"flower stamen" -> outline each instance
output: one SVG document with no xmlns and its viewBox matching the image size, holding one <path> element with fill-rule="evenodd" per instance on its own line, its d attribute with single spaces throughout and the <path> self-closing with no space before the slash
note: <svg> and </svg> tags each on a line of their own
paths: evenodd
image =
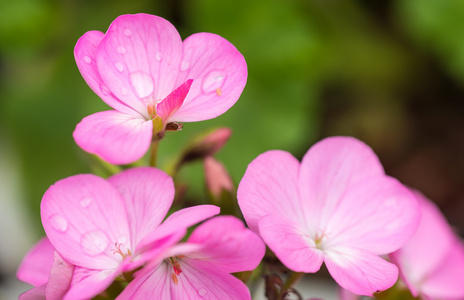
<svg viewBox="0 0 464 300">
<path fill-rule="evenodd" d="M 127 251 L 125 254 L 121 249 L 122 243 L 115 243 L 115 249 L 111 249 L 112 252 L 113 250 L 113 255 L 117 254 L 121 255 L 122 259 L 124 260 L 126 257 L 131 256 L 132 256 L 130 249 L 127 249 Z"/>
</svg>

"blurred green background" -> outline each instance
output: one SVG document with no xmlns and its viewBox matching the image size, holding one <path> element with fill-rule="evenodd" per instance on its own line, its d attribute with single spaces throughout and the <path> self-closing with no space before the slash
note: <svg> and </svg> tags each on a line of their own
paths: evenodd
<svg viewBox="0 0 464 300">
<path fill-rule="evenodd" d="M 86 85 L 74 62 L 73 47 L 80 36 L 90 30 L 105 31 L 117 15 L 142 12 L 159 15 L 172 22 L 184 38 L 195 32 L 214 32 L 226 38 L 240 50 L 247 60 L 249 73 L 247 85 L 238 103 L 226 113 L 216 119 L 197 123 L 186 123 L 182 132 L 169 134 L 160 144 L 160 163 L 165 165 L 192 136 L 212 127 L 230 127 L 234 132 L 226 146 L 217 156 L 229 170 L 237 184 L 249 163 L 260 153 L 273 149 L 284 149 L 301 158 L 310 146 L 323 137 L 334 135 L 352 135 L 368 143 L 379 156 L 389 174 L 418 189 L 438 203 L 452 224 L 463 233 L 464 224 L 464 2 L 459 0 L 357 1 L 327 0 L 246 0 L 224 1 L 210 0 L 92 1 L 0 0 L 0 174 L 3 214 L 9 214 L 7 201 L 18 201 L 28 235 L 19 233 L 8 239 L 12 243 L 31 244 L 43 234 L 39 211 L 40 200 L 46 189 L 57 180 L 79 173 L 90 172 L 89 157 L 73 142 L 72 133 L 76 125 L 83 117 L 108 108 Z M 196 182 L 189 192 L 191 197 L 203 197 L 203 168 L 199 163 L 192 165 L 181 174 L 182 180 Z M 0 281 L 15 272 L 4 268 L 0 270 Z M 26 250 L 20 248 L 18 261 Z M 1 223 L 8 228 L 17 226 Z"/>
</svg>

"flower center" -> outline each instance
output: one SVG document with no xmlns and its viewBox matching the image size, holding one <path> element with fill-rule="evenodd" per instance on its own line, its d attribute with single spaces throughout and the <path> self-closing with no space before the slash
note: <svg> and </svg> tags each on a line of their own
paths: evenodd
<svg viewBox="0 0 464 300">
<path fill-rule="evenodd" d="M 185 256 L 182 255 L 181 255 L 174 257 L 170 257 L 167 261 L 172 267 L 173 269 L 173 273 L 171 273 L 171 277 L 173 281 L 176 285 L 178 284 L 178 280 L 177 276 L 181 276 L 180 275 L 182 272 L 181 265 L 180 265 L 178 260 Z"/>
<path fill-rule="evenodd" d="M 125 253 L 121 248 L 122 244 L 123 243 L 115 243 L 115 248 L 110 250 L 113 252 L 113 255 L 120 254 L 123 260 L 127 257 L 132 257 L 132 253 L 131 253 L 130 249 L 127 249 Z"/>
</svg>

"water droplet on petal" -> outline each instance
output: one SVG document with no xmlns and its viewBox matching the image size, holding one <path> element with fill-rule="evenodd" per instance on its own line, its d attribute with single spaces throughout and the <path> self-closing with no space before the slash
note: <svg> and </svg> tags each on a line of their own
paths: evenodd
<svg viewBox="0 0 464 300">
<path fill-rule="evenodd" d="M 122 95 L 126 96 L 128 94 L 128 90 L 126 88 L 122 87 L 121 90 Z"/>
<path fill-rule="evenodd" d="M 207 293 L 207 291 L 206 290 L 202 288 L 203 289 L 199 289 L 198 291 L 198 295 L 201 297 L 204 297 Z"/>
<path fill-rule="evenodd" d="M 154 89 L 154 86 L 152 78 L 150 75 L 144 72 L 140 71 L 136 72 L 134 72 L 130 74 L 130 82 L 131 84 L 133 89 L 138 96 L 140 98 L 144 98 L 149 96 L 153 93 Z"/>
<path fill-rule="evenodd" d="M 118 71 L 122 73 L 124 71 L 124 67 L 122 63 L 118 62 L 117 62 L 115 63 L 114 64 L 114 65 Z"/>
<path fill-rule="evenodd" d="M 132 36 L 132 31 L 130 29 L 126 28 L 124 31 L 124 35 L 128 37 Z"/>
<path fill-rule="evenodd" d="M 82 249 L 86 254 L 94 256 L 102 253 L 107 249 L 109 244 L 109 240 L 106 234 L 99 230 L 97 230 L 85 234 L 82 238 L 81 243 Z"/>
<path fill-rule="evenodd" d="M 85 208 L 89 206 L 91 204 L 92 200 L 91 198 L 87 197 L 84 198 L 80 200 L 80 205 Z"/>
<path fill-rule="evenodd" d="M 101 91 L 103 95 L 109 95 L 110 93 L 110 92 L 107 86 L 103 84 L 99 84 L 101 85 L 99 86 Z"/>
<path fill-rule="evenodd" d="M 51 216 L 49 220 L 50 220 L 52 227 L 57 231 L 63 233 L 67 230 L 68 226 L 68 222 L 63 216 L 59 215 L 55 215 Z"/>
<path fill-rule="evenodd" d="M 190 68 L 190 63 L 186 61 L 182 61 L 180 67 L 180 71 L 184 71 L 188 70 L 189 66 Z"/>
<path fill-rule="evenodd" d="M 87 64 L 91 64 L 92 60 L 89 56 L 85 55 L 83 58 L 84 60 Z"/>
<path fill-rule="evenodd" d="M 162 53 L 160 52 L 156 52 L 155 57 L 156 61 L 161 61 L 162 59 Z"/>
<path fill-rule="evenodd" d="M 118 46 L 117 48 L 117 52 L 121 54 L 125 54 L 127 51 L 125 47 L 123 46 Z"/>
<path fill-rule="evenodd" d="M 202 89 L 203 93 L 207 93 L 216 92 L 218 88 L 220 91 L 222 87 L 226 78 L 226 74 L 224 71 L 220 71 L 214 70 L 204 77 L 202 84 Z"/>
</svg>

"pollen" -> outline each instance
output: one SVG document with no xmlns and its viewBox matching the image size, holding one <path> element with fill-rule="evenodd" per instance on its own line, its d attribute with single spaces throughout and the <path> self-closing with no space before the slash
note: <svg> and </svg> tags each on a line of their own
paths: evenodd
<svg viewBox="0 0 464 300">
<path fill-rule="evenodd" d="M 216 89 L 216 94 L 219 96 L 223 95 L 222 94 L 222 90 L 219 88 Z"/>
<path fill-rule="evenodd" d="M 131 256 L 132 256 L 130 249 L 127 249 L 127 251 L 125 254 L 121 249 L 122 243 L 115 243 L 115 249 L 111 249 L 112 252 L 113 250 L 113 255 L 117 254 L 121 255 L 122 259 L 124 260 L 126 257 Z"/>
<path fill-rule="evenodd" d="M 171 277 L 174 283 L 174 284 L 178 285 L 178 279 L 175 273 L 171 273 Z"/>
</svg>

